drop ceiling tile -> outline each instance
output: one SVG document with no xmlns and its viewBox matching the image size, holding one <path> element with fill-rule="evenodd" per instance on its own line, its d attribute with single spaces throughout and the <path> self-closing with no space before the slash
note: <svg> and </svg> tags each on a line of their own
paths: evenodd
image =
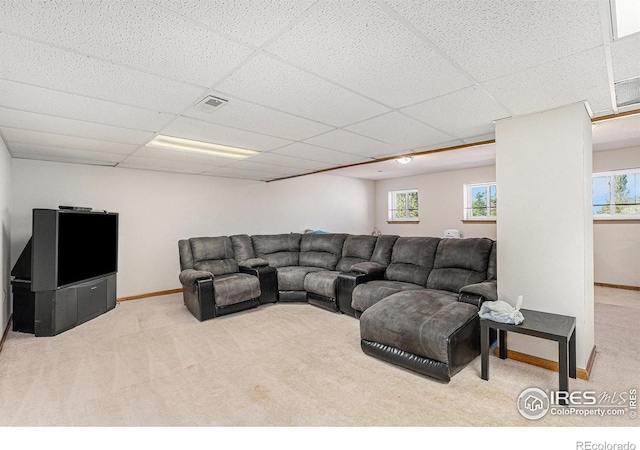
<svg viewBox="0 0 640 450">
<path fill-rule="evenodd" d="M 13 157 L 17 158 L 36 159 L 42 159 L 50 161 L 92 163 L 107 163 L 113 166 L 127 156 L 116 154 L 65 148 L 51 146 L 20 143 L 10 143 L 9 147 Z"/>
<path fill-rule="evenodd" d="M 196 174 L 202 173 L 207 168 L 203 168 L 195 164 L 187 162 L 182 162 L 164 159 L 151 158 L 143 157 L 129 156 L 117 165 L 118 168 L 123 168 L 147 170 L 153 170 L 179 173 Z"/>
<path fill-rule="evenodd" d="M 143 144 L 153 138 L 153 133 L 146 131 L 142 131 L 99 124 L 41 114 L 15 110 L 4 108 L 0 108 L 0 122 L 1 126 L 42 132 L 116 142 L 138 145 Z"/>
<path fill-rule="evenodd" d="M 262 154 L 254 156 L 234 164 L 233 167 L 238 167 L 245 166 L 252 169 L 259 169 L 258 162 L 260 166 L 265 165 L 279 166 L 282 171 L 281 173 L 287 173 L 288 169 L 320 170 L 329 166 L 325 163 L 292 157 L 271 153 L 262 153 Z"/>
<path fill-rule="evenodd" d="M 313 4 L 316 0 L 298 0 L 294 1 L 286 0 L 219 0 L 213 1 L 191 0 L 151 0 L 155 3 L 218 31 L 259 47 L 303 13 Z"/>
<path fill-rule="evenodd" d="M 493 121 L 510 115 L 498 102 L 483 89 L 473 86 L 444 96 L 402 109 L 402 112 L 412 117 L 458 138 L 465 138 L 483 134 L 488 134 L 494 131 Z"/>
<path fill-rule="evenodd" d="M 501 0 L 464 1 L 385 0 L 389 5 L 433 42 L 478 81 L 486 81 L 517 72 L 602 45 L 602 34 L 597 0 L 548 1 L 544 0 L 527 1 Z"/>
<path fill-rule="evenodd" d="M 613 42 L 611 46 L 611 52 L 613 72 L 615 81 L 621 81 L 629 78 L 640 77 L 640 64 L 638 61 L 638 55 L 640 51 L 640 34 L 636 34 Z"/>
<path fill-rule="evenodd" d="M 495 140 L 495 132 L 491 133 L 472 137 L 463 139 L 463 143 L 466 144 L 470 144 Z"/>
<path fill-rule="evenodd" d="M 0 79 L 0 106 L 14 109 L 81 120 L 115 126 L 150 131 L 156 131 L 173 119 L 175 115 L 133 107 L 89 97 L 62 92 L 30 85 Z"/>
<path fill-rule="evenodd" d="M 391 107 L 397 108 L 459 89 L 474 83 L 469 77 L 457 69 L 443 56 L 374 2 L 350 1 L 322 2 L 288 32 L 266 47 L 267 51 L 293 63 Z"/>
<path fill-rule="evenodd" d="M 451 140 L 452 136 L 433 128 L 405 115 L 395 111 L 348 127 L 345 129 L 406 149 L 410 149 L 447 141 Z"/>
<path fill-rule="evenodd" d="M 520 115 L 543 111 L 586 100 L 593 111 L 598 111 L 612 108 L 608 85 L 608 78 L 603 47 L 590 50 L 523 71 L 497 80 L 493 80 L 483 84 L 486 89 L 500 102 L 506 106 L 514 115 Z"/>
<path fill-rule="evenodd" d="M 231 178 L 250 179 L 250 180 L 263 181 L 271 180 L 288 176 L 290 175 L 269 173 L 261 171 L 237 169 L 226 167 L 203 172 L 202 175 Z"/>
<path fill-rule="evenodd" d="M 238 129 L 224 126 L 186 117 L 180 117 L 162 130 L 161 134 L 219 144 L 260 151 L 267 151 L 290 144 L 291 141 Z"/>
<path fill-rule="evenodd" d="M 224 38 L 205 28 L 149 3 L 136 1 L 82 2 L 75 1 L 53 2 L 11 2 L 0 10 L 0 29 L 27 36 L 65 48 L 120 64 L 138 68 L 158 75 L 204 86 L 210 86 L 246 58 L 253 51 L 245 46 Z"/>
<path fill-rule="evenodd" d="M 465 143 L 463 140 L 458 139 L 458 140 L 449 141 L 417 148 L 412 150 L 412 153 L 418 153 L 427 151 L 445 149 L 462 145 Z"/>
<path fill-rule="evenodd" d="M 267 56 L 258 55 L 243 66 L 231 76 L 215 87 L 217 91 L 226 92 L 233 96 L 282 111 L 334 126 L 344 126 L 387 112 L 389 109 L 348 90 Z"/>
<path fill-rule="evenodd" d="M 0 78 L 61 91 L 158 111 L 180 113 L 202 95 L 202 89 L 118 65 L 81 55 L 44 44 L 2 33 L 0 41 Z"/>
<path fill-rule="evenodd" d="M 351 132 L 340 129 L 338 129 L 310 139 L 306 139 L 305 143 L 317 146 L 324 147 L 353 155 L 373 158 L 378 156 L 404 150 L 399 146 L 390 144 L 376 140 Z"/>
<path fill-rule="evenodd" d="M 137 147 L 136 145 L 70 136 L 4 127 L 0 128 L 7 144 L 16 143 L 58 147 L 107 153 L 111 153 L 125 155 L 132 153 Z"/>
<path fill-rule="evenodd" d="M 370 158 L 365 157 L 328 149 L 300 142 L 297 142 L 290 145 L 272 151 L 271 154 L 277 154 L 316 161 L 330 164 L 334 166 L 352 164 L 358 163 L 363 161 L 370 160 Z"/>
<path fill-rule="evenodd" d="M 213 93 L 214 96 L 228 100 L 227 104 L 211 113 L 203 112 L 192 108 L 186 111 L 184 115 L 205 121 L 227 126 L 251 131 L 292 140 L 301 140 L 329 131 L 332 127 L 316 122 L 237 99 L 230 99 L 222 93 Z"/>
<path fill-rule="evenodd" d="M 290 171 L 295 171 L 301 169 L 294 169 L 283 166 L 267 164 L 264 164 L 246 161 L 241 161 L 225 167 L 230 169 L 239 170 L 258 172 L 264 173 L 265 176 L 270 175 L 276 177 L 282 176 Z"/>
</svg>

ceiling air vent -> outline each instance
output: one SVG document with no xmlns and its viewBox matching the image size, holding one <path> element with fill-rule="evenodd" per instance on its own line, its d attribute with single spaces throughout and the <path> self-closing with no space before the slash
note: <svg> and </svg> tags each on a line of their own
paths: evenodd
<svg viewBox="0 0 640 450">
<path fill-rule="evenodd" d="M 640 104 L 640 77 L 636 77 L 614 83 L 615 88 L 616 102 L 618 107 L 621 107 L 636 104 Z"/>
<path fill-rule="evenodd" d="M 224 99 L 212 96 L 208 96 L 194 106 L 195 109 L 208 113 L 211 113 L 215 111 L 225 105 L 228 101 Z"/>
</svg>

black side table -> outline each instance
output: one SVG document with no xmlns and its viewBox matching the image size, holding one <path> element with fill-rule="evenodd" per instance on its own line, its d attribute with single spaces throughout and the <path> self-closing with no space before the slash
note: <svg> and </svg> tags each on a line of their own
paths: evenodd
<svg viewBox="0 0 640 450">
<path fill-rule="evenodd" d="M 575 333 L 576 321 L 575 317 L 554 314 L 524 309 L 520 309 L 525 321 L 518 325 L 497 322 L 480 318 L 481 336 L 481 377 L 485 380 L 489 380 L 489 329 L 491 328 L 499 330 L 499 357 L 504 360 L 507 356 L 507 332 L 509 331 L 537 337 L 557 341 L 559 349 L 559 390 L 568 393 L 568 377 L 576 379 L 576 352 Z"/>
</svg>

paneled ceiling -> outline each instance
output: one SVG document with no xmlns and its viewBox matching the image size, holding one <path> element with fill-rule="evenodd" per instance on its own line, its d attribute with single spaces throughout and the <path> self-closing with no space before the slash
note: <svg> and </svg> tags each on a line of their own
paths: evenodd
<svg viewBox="0 0 640 450">
<path fill-rule="evenodd" d="M 387 0 L 383 1 L 247 0 L 50 0 L 6 0 L 0 2 L 0 133 L 13 157 L 259 180 L 272 180 L 413 153 L 493 140 L 494 120 L 586 101 L 595 118 L 640 109 L 639 104 L 618 108 L 615 103 L 614 82 L 640 75 L 640 33 L 613 41 L 608 0 Z M 256 150 L 261 153 L 242 161 L 145 147 L 157 133 Z M 426 156 L 423 171 L 490 164 L 492 147 L 478 146 Z M 603 149 L 639 145 L 640 135 L 623 124 L 595 126 L 593 142 Z M 229 101 L 226 105 L 209 114 L 193 107 L 209 94 Z M 367 165 L 335 172 L 377 180 L 382 169 Z"/>
</svg>

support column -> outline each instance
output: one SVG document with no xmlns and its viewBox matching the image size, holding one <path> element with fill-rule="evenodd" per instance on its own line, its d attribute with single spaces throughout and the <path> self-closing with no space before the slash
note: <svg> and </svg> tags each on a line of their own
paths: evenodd
<svg viewBox="0 0 640 450">
<path fill-rule="evenodd" d="M 594 344 L 594 305 L 592 191 L 592 132 L 590 116 L 583 102 L 544 112 L 496 121 L 496 176 L 498 191 L 498 213 L 497 230 L 498 252 L 498 282 L 499 298 L 514 305 L 518 295 L 524 295 L 523 308 L 543 311 L 576 317 L 577 366 L 585 369 Z M 512 334 L 508 349 L 554 361 L 558 360 L 557 344 L 526 336 Z"/>
</svg>

